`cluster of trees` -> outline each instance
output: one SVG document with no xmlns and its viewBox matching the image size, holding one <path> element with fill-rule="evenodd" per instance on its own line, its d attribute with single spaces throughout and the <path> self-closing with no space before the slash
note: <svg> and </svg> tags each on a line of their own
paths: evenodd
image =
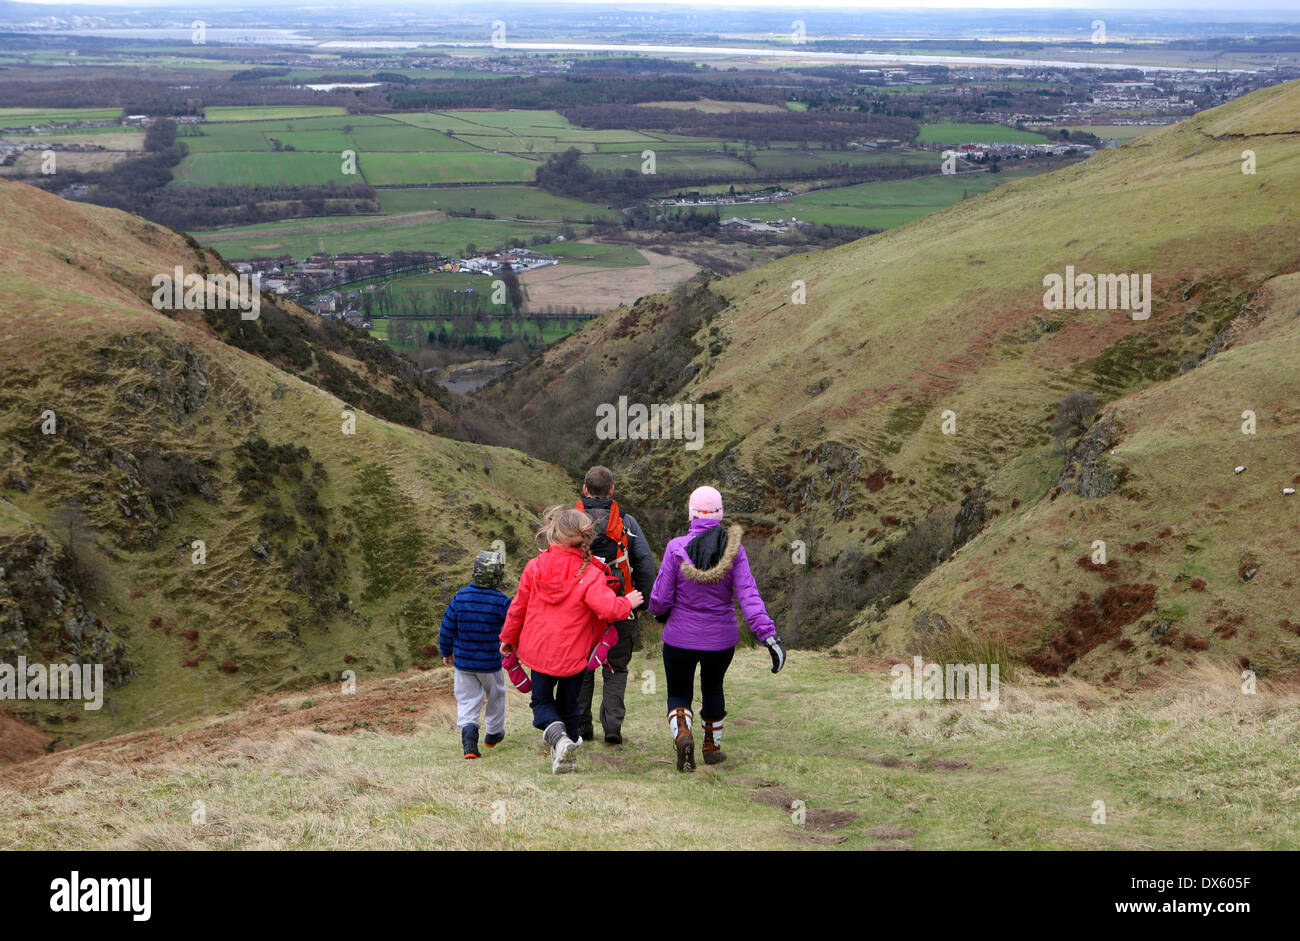
<svg viewBox="0 0 1300 941">
<path fill-rule="evenodd" d="M 917 135 L 917 124 L 910 119 L 857 111 L 741 111 L 710 113 L 698 110 L 645 107 L 630 109 L 615 105 L 582 103 L 557 109 L 572 123 L 591 128 L 633 130 L 653 129 L 686 136 L 746 141 L 763 147 L 775 141 L 841 147 L 854 140 L 882 138 L 908 140 Z"/>
<path fill-rule="evenodd" d="M 725 173 L 668 173 L 642 174 L 638 170 L 598 171 L 583 162 L 580 154 L 574 147 L 553 156 L 535 172 L 539 187 L 551 193 L 606 205 L 629 207 L 645 202 L 675 184 L 700 185 L 734 182 L 736 175 Z M 747 178 L 746 184 L 803 180 L 837 179 L 846 184 L 911 178 L 933 172 L 924 166 L 900 162 L 890 164 L 859 164 L 844 162 L 827 163 L 810 170 L 771 169 L 758 170 Z"/>
<path fill-rule="evenodd" d="M 491 302 L 490 290 L 433 290 L 418 292 L 404 291 L 396 294 L 390 289 L 380 289 L 363 295 L 359 307 L 367 318 L 382 317 L 438 317 L 472 319 L 479 316 L 511 316 L 519 309 L 513 299 L 507 298 L 507 304 L 496 305 Z"/>
<path fill-rule="evenodd" d="M 698 73 L 710 71 L 710 67 L 685 60 L 678 60 L 639 56 L 624 56 L 603 58 L 578 58 L 573 63 L 569 74 L 596 73 L 631 73 L 635 74 Z"/>
<path fill-rule="evenodd" d="M 793 228 L 786 234 L 764 233 L 723 229 L 720 207 L 696 207 L 664 213 L 657 207 L 638 207 L 627 213 L 626 225 L 630 229 L 654 229 L 670 235 L 683 235 L 757 244 L 788 244 L 830 246 L 842 244 L 882 231 L 878 228 L 817 223 Z M 736 212 L 743 213 L 743 207 L 737 207 Z"/>
<path fill-rule="evenodd" d="M 652 176 L 643 176 L 630 171 L 626 174 L 598 173 L 582 162 L 577 148 L 570 148 L 559 154 L 554 154 L 536 171 L 535 178 L 539 187 L 550 193 L 594 202 L 622 205 L 645 199 L 663 185 Z"/>
<path fill-rule="evenodd" d="M 121 161 L 106 171 L 90 172 L 65 171 L 47 177 L 33 178 L 29 181 L 46 189 L 58 189 L 80 183 L 94 186 L 86 201 L 148 216 L 143 210 L 172 179 L 172 169 L 185 156 L 186 148 L 175 141 L 176 125 L 168 120 L 158 120 L 146 131 L 143 155 Z"/>
<path fill-rule="evenodd" d="M 630 76 L 596 73 L 558 76 L 549 75 L 499 79 L 489 82 L 470 80 L 433 81 L 388 90 L 388 101 L 397 110 L 467 108 L 562 109 L 586 104 L 623 105 L 652 101 L 689 101 L 704 97 L 727 100 L 756 101 L 755 84 L 733 78 L 710 80 L 681 76 Z"/>
<path fill-rule="evenodd" d="M 330 183 L 322 185 L 282 186 L 171 187 L 153 192 L 149 204 L 136 211 L 154 221 L 177 228 L 197 229 L 228 225 L 241 225 L 295 218 L 379 213 L 380 206 L 375 190 L 365 184 L 339 185 Z"/>
</svg>

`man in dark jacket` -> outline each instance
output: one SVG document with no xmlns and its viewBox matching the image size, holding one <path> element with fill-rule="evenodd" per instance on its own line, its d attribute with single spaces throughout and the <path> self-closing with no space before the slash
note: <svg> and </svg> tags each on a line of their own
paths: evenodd
<svg viewBox="0 0 1300 941">
<path fill-rule="evenodd" d="M 588 471 L 584 480 L 579 507 L 595 520 L 595 538 L 592 544 L 592 554 L 601 558 L 614 574 L 624 581 L 621 594 L 637 588 L 647 599 L 654 582 L 656 566 L 652 550 L 635 518 L 622 513 L 613 497 L 614 487 L 612 472 L 605 466 L 595 466 Z M 607 663 L 602 667 L 603 684 L 600 718 L 607 744 L 622 744 L 621 728 L 626 712 L 624 700 L 628 676 L 628 666 L 637 637 L 637 612 L 645 608 L 644 602 L 628 620 L 618 624 L 619 641 L 610 651 Z M 588 741 L 593 735 L 592 703 L 594 698 L 595 672 L 585 674 L 580 696 L 579 733 Z M 626 584 L 629 575 L 631 584 Z"/>
</svg>

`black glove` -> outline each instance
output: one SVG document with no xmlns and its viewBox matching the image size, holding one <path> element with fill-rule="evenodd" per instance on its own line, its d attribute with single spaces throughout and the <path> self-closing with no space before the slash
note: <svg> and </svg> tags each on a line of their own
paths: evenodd
<svg viewBox="0 0 1300 941">
<path fill-rule="evenodd" d="M 771 656 L 772 662 L 772 673 L 776 675 L 783 667 L 786 660 L 786 649 L 781 639 L 778 634 L 772 634 L 765 642 Z"/>
</svg>

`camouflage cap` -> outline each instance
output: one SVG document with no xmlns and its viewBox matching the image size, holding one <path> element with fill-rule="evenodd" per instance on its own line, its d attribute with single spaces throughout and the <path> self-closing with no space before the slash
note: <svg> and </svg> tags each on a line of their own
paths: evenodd
<svg viewBox="0 0 1300 941">
<path fill-rule="evenodd" d="M 474 560 L 472 579 L 474 583 L 483 587 L 495 588 L 502 583 L 505 573 L 505 557 L 501 552 L 490 550 L 483 550 L 478 553 Z"/>
</svg>

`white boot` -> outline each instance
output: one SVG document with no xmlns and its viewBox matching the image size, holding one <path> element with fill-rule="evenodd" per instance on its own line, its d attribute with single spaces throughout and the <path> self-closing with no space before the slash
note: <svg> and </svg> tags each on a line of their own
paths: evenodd
<svg viewBox="0 0 1300 941">
<path fill-rule="evenodd" d="M 578 749 L 581 743 L 569 739 L 562 723 L 557 721 L 551 723 L 544 732 L 544 740 L 550 745 L 552 760 L 552 771 L 554 775 L 575 772 Z"/>
</svg>

